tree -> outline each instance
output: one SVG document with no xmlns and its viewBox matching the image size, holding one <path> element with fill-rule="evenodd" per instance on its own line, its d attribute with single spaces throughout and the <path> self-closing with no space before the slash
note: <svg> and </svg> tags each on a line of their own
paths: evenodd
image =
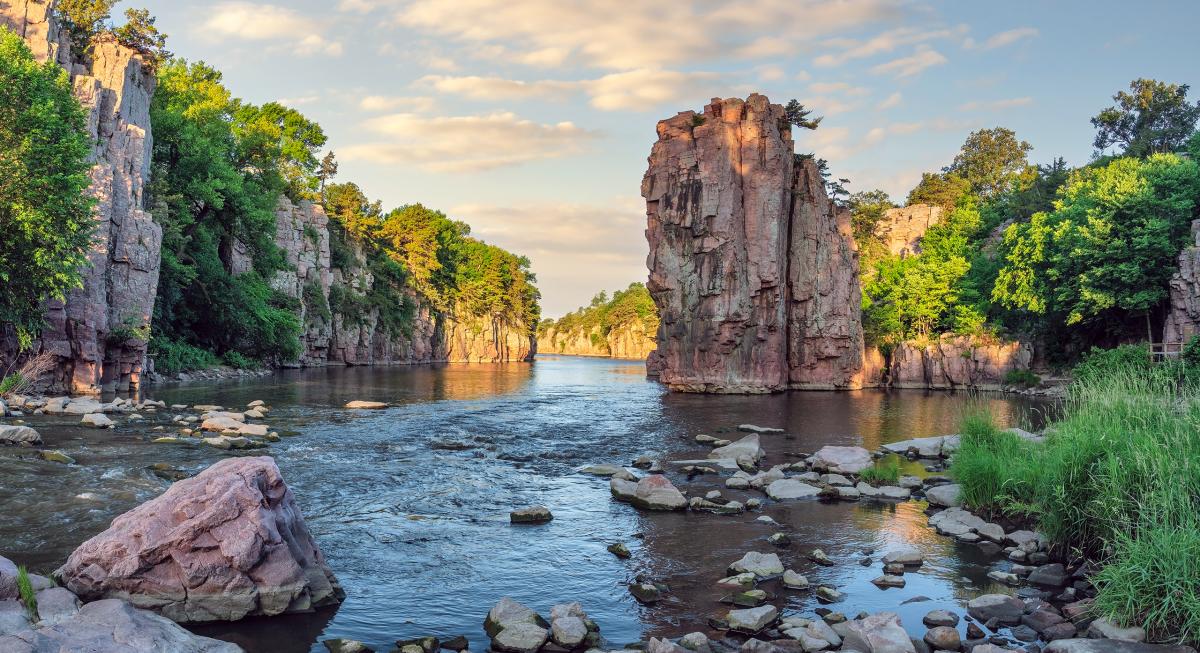
<svg viewBox="0 0 1200 653">
<path fill-rule="evenodd" d="M 813 110 L 806 109 L 803 104 L 792 98 L 785 107 L 786 118 L 789 124 L 802 128 L 812 130 L 816 130 L 824 117 L 809 118 Z"/>
<path fill-rule="evenodd" d="M 334 151 L 330 150 L 322 159 L 317 172 L 317 176 L 320 185 L 319 190 L 323 199 L 327 182 L 337 175 L 338 171 L 338 165 Z"/>
<path fill-rule="evenodd" d="M 142 54 L 155 69 L 173 55 L 166 49 L 167 35 L 160 32 L 155 25 L 156 19 L 145 9 L 127 9 L 125 13 L 126 23 L 113 31 L 119 43 Z"/>
<path fill-rule="evenodd" d="M 72 47 L 76 52 L 83 53 L 90 47 L 91 41 L 95 36 L 106 29 L 111 16 L 111 10 L 118 0 L 58 0 L 56 8 L 60 21 L 70 34 L 72 42 Z"/>
<path fill-rule="evenodd" d="M 1149 325 L 1149 313 L 1165 300 L 1178 253 L 1188 240 L 1190 222 L 1200 216 L 1200 163 L 1171 154 L 1155 154 L 1146 159 L 1120 158 L 1100 167 L 1083 168 L 1072 173 L 1052 211 L 1035 214 L 1029 222 L 1013 224 L 1005 233 L 1006 258 L 993 290 L 993 299 L 1010 308 L 1041 316 L 1053 326 L 1094 325 L 1108 332 L 1130 322 L 1130 318 L 1144 317 Z"/>
<path fill-rule="evenodd" d="M 1193 105 L 1187 101 L 1188 85 L 1169 84 L 1151 79 L 1136 79 L 1129 84 L 1130 92 L 1119 91 L 1113 98 L 1117 105 L 1105 109 L 1090 121 L 1098 131 L 1094 145 L 1100 152 L 1114 145 L 1122 146 L 1125 156 L 1144 157 L 1154 153 L 1174 152 L 1180 150 L 1193 132 L 1200 117 L 1200 103 Z"/>
<path fill-rule="evenodd" d="M 921 181 L 909 194 L 906 200 L 906 205 L 925 204 L 942 207 L 947 212 L 952 211 L 960 199 L 970 191 L 970 183 L 962 177 L 956 174 L 923 173 Z"/>
<path fill-rule="evenodd" d="M 0 322 L 13 326 L 24 349 L 42 325 L 44 302 L 48 299 L 63 299 L 69 290 L 78 286 L 95 225 L 92 213 L 93 201 L 88 197 L 90 140 L 85 130 L 86 115 L 73 95 L 68 73 L 52 62 L 39 64 L 21 38 L 0 26 L 0 226 L 0 281 L 5 289 L 0 295 Z"/>
<path fill-rule="evenodd" d="M 1017 140 L 1015 132 L 1006 128 L 999 127 L 990 129 L 983 129 L 970 133 L 952 164 L 942 171 L 959 176 L 967 182 L 971 191 L 985 198 L 993 197 L 1007 190 L 1016 178 L 1027 166 L 1027 154 L 1033 147 L 1027 142 Z"/>
<path fill-rule="evenodd" d="M 883 255 L 883 247 L 876 232 L 879 223 L 889 209 L 896 208 L 886 191 L 878 190 L 862 191 L 850 195 L 846 203 L 851 213 L 852 234 L 859 249 L 863 268 L 869 270 L 871 262 Z"/>
</svg>

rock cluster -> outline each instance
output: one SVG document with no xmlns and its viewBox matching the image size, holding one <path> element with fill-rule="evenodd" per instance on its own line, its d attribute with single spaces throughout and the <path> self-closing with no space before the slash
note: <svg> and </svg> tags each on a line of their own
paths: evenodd
<svg viewBox="0 0 1200 653">
<path fill-rule="evenodd" d="M 715 99 L 699 114 L 689 111 L 660 122 L 641 191 L 647 203 L 650 277 L 648 287 L 661 315 L 653 369 L 675 391 L 757 393 L 794 388 L 849 388 L 861 386 L 862 337 L 856 252 L 849 230 L 848 215 L 837 210 L 827 196 L 815 160 L 797 159 L 784 108 L 755 93 L 746 99 Z"/>
<path fill-rule="evenodd" d="M 492 608 L 484 622 L 484 629 L 491 639 L 491 650 L 503 653 L 533 653 L 541 649 L 563 653 L 574 650 L 582 650 L 599 642 L 599 627 L 589 618 L 579 603 L 560 604 L 552 607 L 549 622 L 531 609 L 505 596 Z"/>
<path fill-rule="evenodd" d="M 86 600 L 115 597 L 158 612 L 180 623 L 241 619 L 247 616 L 302 612 L 340 601 L 344 595 L 322 556 L 272 458 L 226 458 L 192 478 L 176 482 L 164 494 L 115 519 L 109 529 L 82 544 L 58 572 L 67 588 Z"/>
</svg>

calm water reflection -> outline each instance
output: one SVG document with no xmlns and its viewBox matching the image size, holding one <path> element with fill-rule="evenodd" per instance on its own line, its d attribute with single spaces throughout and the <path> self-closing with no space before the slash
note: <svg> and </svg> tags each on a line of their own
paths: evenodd
<svg viewBox="0 0 1200 653">
<path fill-rule="evenodd" d="M 580 600 L 613 645 L 705 628 L 705 617 L 722 611 L 714 585 L 726 566 L 750 549 L 773 550 L 765 540 L 775 529 L 754 522 L 757 514 L 728 517 L 689 514 L 647 515 L 610 499 L 606 480 L 580 475 L 575 470 L 590 463 L 627 463 L 642 452 L 677 458 L 704 456 L 691 439 L 698 433 L 728 434 L 743 421 L 786 428 L 789 435 L 765 438 L 771 464 L 829 444 L 861 444 L 869 448 L 897 439 L 953 432 L 964 407 L 985 406 L 1007 423 L 1039 426 L 1041 407 L 1015 399 L 913 392 L 797 393 L 760 397 L 670 395 L 646 379 L 639 363 L 547 356 L 532 364 L 287 371 L 258 380 L 155 389 L 150 395 L 170 403 L 213 403 L 236 407 L 261 398 L 273 407 L 268 423 L 287 437 L 268 451 L 275 456 L 331 564 L 349 595 L 339 611 L 202 628 L 203 632 L 235 641 L 253 651 L 320 651 L 319 639 L 351 636 L 383 649 L 399 637 L 466 634 L 478 651 L 487 648 L 480 622 L 499 597 L 510 595 L 545 613 L 556 602 Z M 227 454 L 207 448 L 151 444 L 153 426 L 169 420 L 169 411 L 144 423 L 102 432 L 81 429 L 68 418 L 33 418 L 50 448 L 61 448 L 79 461 L 71 467 L 42 462 L 16 450 L 0 450 L 0 553 L 39 570 L 53 569 L 79 542 L 104 529 L 112 518 L 167 487 L 149 468 L 160 461 L 193 473 Z M 918 629 L 923 613 L 987 588 L 985 561 L 978 549 L 937 538 L 927 529 L 921 505 L 790 503 L 764 508 L 792 534 L 794 546 L 778 551 L 785 562 L 815 582 L 831 582 L 847 593 L 843 612 L 893 608 L 904 599 L 923 594 L 934 601 L 902 607 L 905 623 Z M 857 565 L 861 549 L 886 550 L 903 542 L 917 542 L 933 557 L 904 589 L 882 591 L 868 583 L 880 570 Z M 638 572 L 668 582 L 674 591 L 671 600 L 647 609 L 632 601 L 625 586 Z M 533 504 L 549 505 L 556 517 L 548 526 L 512 527 L 507 522 L 510 509 Z M 817 569 L 802 554 L 816 545 L 846 564 Z M 341 409 L 352 398 L 395 403 L 386 411 L 366 413 Z M 815 606 L 811 595 L 781 591 L 781 605 L 804 612 Z M 617 561 L 604 547 L 621 539 L 635 552 L 631 561 Z M 720 479 L 700 477 L 685 487 L 694 494 L 720 487 Z"/>
</svg>

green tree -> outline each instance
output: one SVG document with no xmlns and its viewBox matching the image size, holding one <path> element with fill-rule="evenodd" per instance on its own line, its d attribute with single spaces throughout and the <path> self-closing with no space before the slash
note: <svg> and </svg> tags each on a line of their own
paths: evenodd
<svg viewBox="0 0 1200 653">
<path fill-rule="evenodd" d="M 882 256 L 884 252 L 882 244 L 876 232 L 879 224 L 888 210 L 896 207 L 885 191 L 876 189 L 871 191 L 861 191 L 850 195 L 846 203 L 851 213 L 852 234 L 859 249 L 863 268 L 868 270 L 871 262 Z"/>
<path fill-rule="evenodd" d="M 810 117 L 813 111 L 805 108 L 797 99 L 792 99 L 786 104 L 785 109 L 786 118 L 789 124 L 805 129 L 814 130 L 818 128 L 824 117 Z"/>
<path fill-rule="evenodd" d="M 119 43 L 142 54 L 155 69 L 173 55 L 166 49 L 167 35 L 160 32 L 156 26 L 156 18 L 150 15 L 147 9 L 130 9 L 125 11 L 126 23 L 112 31 Z"/>
<path fill-rule="evenodd" d="M 1149 313 L 1167 297 L 1169 279 L 1174 272 L 1176 257 L 1187 240 L 1191 221 L 1200 216 L 1200 164 L 1172 154 L 1157 154 L 1145 159 L 1121 158 L 1102 166 L 1085 168 L 1072 173 L 1052 211 L 1035 214 L 1029 222 L 1012 224 L 1005 233 L 1006 257 L 993 291 L 994 299 L 1009 308 L 1036 314 L 1052 326 L 1094 326 L 1104 331 L 1126 328 L 1132 318 L 1143 317 L 1149 327 Z"/>
<path fill-rule="evenodd" d="M 1012 130 L 1000 127 L 983 129 L 970 133 L 951 165 L 942 171 L 960 177 L 967 182 L 971 192 L 985 198 L 993 197 L 1007 190 L 1027 165 L 1027 154 L 1033 147 L 1027 142 L 1018 140 Z"/>
<path fill-rule="evenodd" d="M 106 29 L 111 16 L 111 10 L 118 0 L 59 0 L 56 5 L 57 14 L 61 23 L 68 31 L 71 37 L 73 50 L 80 53 L 85 52 L 90 46 L 92 39 L 98 34 Z"/>
<path fill-rule="evenodd" d="M 86 116 L 74 96 L 67 72 L 52 62 L 38 64 L 24 41 L 6 28 L 0 26 L 0 226 L 0 281 L 6 290 L 0 294 L 0 322 L 13 326 L 24 349 L 42 325 L 44 302 L 48 299 L 63 299 L 69 290 L 78 286 L 95 223 L 92 214 L 92 201 L 86 194 L 91 144 L 85 130 Z"/>
<path fill-rule="evenodd" d="M 322 196 L 322 201 L 324 198 L 324 194 L 327 183 L 337 175 L 338 171 L 338 165 L 335 153 L 331 150 L 322 158 L 316 175 L 319 181 L 319 190 Z"/>
<path fill-rule="evenodd" d="M 955 174 L 923 173 L 921 181 L 909 194 L 906 200 L 906 205 L 925 204 L 941 207 L 948 212 L 953 210 L 960 199 L 970 191 L 970 183 L 960 176 Z"/>
<path fill-rule="evenodd" d="M 1130 92 L 1121 91 L 1112 97 L 1117 104 L 1100 112 L 1090 123 L 1099 130 L 1093 144 L 1100 152 L 1114 145 L 1121 146 L 1126 156 L 1144 157 L 1154 153 L 1178 152 L 1192 134 L 1200 117 L 1200 103 L 1192 104 L 1187 99 L 1188 85 L 1169 84 L 1151 79 L 1136 79 L 1130 83 Z"/>
</svg>

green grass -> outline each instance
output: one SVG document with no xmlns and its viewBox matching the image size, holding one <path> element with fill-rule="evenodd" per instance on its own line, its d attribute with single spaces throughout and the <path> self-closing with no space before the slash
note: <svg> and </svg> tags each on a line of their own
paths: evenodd
<svg viewBox="0 0 1200 653">
<path fill-rule="evenodd" d="M 1012 386 L 1018 386 L 1026 388 L 1033 388 L 1038 386 L 1041 382 L 1041 378 L 1036 374 L 1029 370 L 1023 369 L 1014 369 L 1007 372 L 1004 379 L 1005 385 Z"/>
<path fill-rule="evenodd" d="M 859 474 L 860 480 L 874 486 L 883 485 L 895 485 L 899 480 L 901 474 L 899 459 L 893 456 L 889 456 L 888 458 L 878 463 L 873 467 L 865 469 Z"/>
<path fill-rule="evenodd" d="M 986 414 L 972 414 L 964 420 L 962 445 L 952 461 L 951 472 L 963 488 L 964 502 L 979 511 L 1026 517 L 1067 553 L 1083 553 L 1103 563 L 1102 571 L 1092 580 L 1099 591 L 1095 610 L 1121 623 L 1140 625 L 1159 637 L 1193 641 L 1200 639 L 1200 390 L 1190 381 L 1195 375 L 1175 363 L 1158 366 L 1143 365 L 1128 349 L 1113 357 L 1132 363 L 1124 367 L 1094 360 L 1072 386 L 1062 419 L 1055 424 L 1044 444 L 1033 444 L 997 429 Z"/>
<path fill-rule="evenodd" d="M 34 592 L 26 567 L 22 566 L 18 568 L 18 589 L 21 600 L 25 607 L 31 622 L 36 623 L 39 619 L 36 596 L 35 590 Z"/>
</svg>

